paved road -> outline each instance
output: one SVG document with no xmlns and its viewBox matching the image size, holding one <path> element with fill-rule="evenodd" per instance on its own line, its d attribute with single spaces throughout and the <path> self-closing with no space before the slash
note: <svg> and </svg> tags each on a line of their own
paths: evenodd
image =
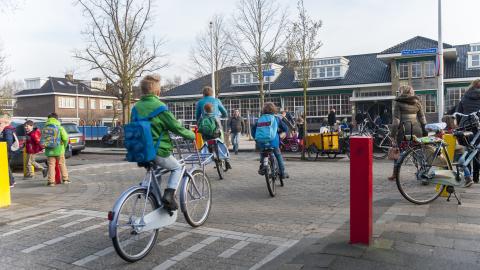
<svg viewBox="0 0 480 270">
<path fill-rule="evenodd" d="M 161 231 L 156 246 L 150 255 L 143 260 L 134 264 L 125 263 L 114 252 L 107 231 L 106 215 L 118 195 L 129 186 L 139 181 L 145 170 L 124 162 L 120 156 L 82 155 L 69 160 L 73 184 L 67 186 L 45 187 L 42 180 L 19 180 L 12 194 L 14 204 L 8 209 L 0 209 L 0 269 L 225 269 L 294 269 L 326 267 L 333 269 L 351 269 L 357 259 L 363 263 L 359 269 L 370 269 L 370 262 L 379 263 L 360 247 L 361 251 L 350 250 L 343 236 L 348 235 L 348 160 L 305 162 L 290 160 L 287 164 L 291 177 L 283 188 L 277 188 L 277 197 L 270 199 L 263 179 L 257 175 L 258 161 L 255 153 L 244 153 L 233 157 L 233 170 L 229 172 L 227 180 L 219 181 L 211 167 L 208 172 L 212 185 L 214 199 L 211 215 L 203 228 L 191 229 L 181 216 L 175 225 Z M 429 206 L 417 207 L 404 202 L 393 183 L 384 180 L 390 172 L 391 162 L 378 162 L 374 164 L 375 217 L 377 222 L 375 227 L 376 245 L 381 251 L 401 247 L 394 251 L 402 252 L 418 243 L 436 245 L 431 226 L 423 228 L 421 224 L 436 224 L 441 221 L 444 226 L 459 226 L 460 231 L 480 238 L 480 233 L 472 231 L 480 226 L 480 217 L 476 217 L 471 207 L 479 207 L 472 193 L 466 197 L 466 205 L 460 207 L 448 202 L 449 214 L 441 220 L 428 218 L 428 213 L 438 213 L 447 204 L 443 199 Z M 462 260 L 467 255 L 469 263 L 478 262 L 480 250 L 474 251 L 461 249 L 461 243 L 452 239 L 457 236 L 452 231 L 449 240 L 439 241 L 443 249 L 433 249 L 449 254 L 449 249 L 458 253 Z M 387 266 L 398 266 L 388 261 Z M 478 186 L 470 191 L 479 192 Z"/>
</svg>

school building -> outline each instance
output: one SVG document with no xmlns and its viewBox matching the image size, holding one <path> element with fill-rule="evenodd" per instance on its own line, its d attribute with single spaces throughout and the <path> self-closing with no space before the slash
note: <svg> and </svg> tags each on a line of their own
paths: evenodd
<svg viewBox="0 0 480 270">
<path fill-rule="evenodd" d="M 406 84 L 411 85 L 421 99 L 429 121 L 437 121 L 437 72 L 436 67 L 437 41 L 419 35 L 378 53 L 342 56 L 314 59 L 311 64 L 306 115 L 308 122 L 313 129 L 325 118 L 332 107 L 336 109 L 337 117 L 351 119 L 359 111 L 367 112 L 372 117 L 381 116 L 391 120 L 393 101 L 397 95 L 398 86 Z M 456 105 L 471 82 L 480 78 L 480 43 L 453 45 L 444 43 L 444 89 L 445 111 Z M 239 108 L 243 117 L 249 115 L 258 115 L 261 109 L 259 103 L 258 79 L 248 68 L 241 66 L 225 68 L 218 72 L 220 77 L 220 98 L 229 112 Z M 295 69 L 284 63 L 276 63 L 266 68 L 274 70 L 274 76 L 265 82 L 266 101 L 274 102 L 278 107 L 297 113 L 303 112 L 303 90 L 300 84 L 298 75 Z M 179 86 L 167 92 L 162 97 L 176 117 L 187 123 L 194 122 L 195 102 L 202 97 L 202 88 L 210 84 L 212 78 L 208 75 Z"/>
</svg>

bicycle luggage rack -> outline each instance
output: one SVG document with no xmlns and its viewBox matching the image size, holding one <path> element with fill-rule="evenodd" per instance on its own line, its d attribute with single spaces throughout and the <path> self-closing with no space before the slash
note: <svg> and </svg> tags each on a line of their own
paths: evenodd
<svg viewBox="0 0 480 270">
<path fill-rule="evenodd" d="M 196 165 L 200 166 L 204 171 L 205 165 L 206 165 L 213 161 L 213 154 L 209 153 L 202 153 L 197 149 L 196 144 L 194 140 L 185 140 L 184 138 L 171 134 L 170 137 L 172 141 L 174 146 L 173 153 L 174 157 L 181 161 L 182 161 L 186 164 L 192 165 Z"/>
</svg>

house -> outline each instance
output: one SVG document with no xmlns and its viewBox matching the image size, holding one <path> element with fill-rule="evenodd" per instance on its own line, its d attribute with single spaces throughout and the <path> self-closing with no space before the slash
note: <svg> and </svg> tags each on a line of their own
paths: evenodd
<svg viewBox="0 0 480 270">
<path fill-rule="evenodd" d="M 66 121 L 78 123 L 82 125 L 110 125 L 115 124 L 118 120 L 120 113 L 119 103 L 116 98 L 110 95 L 105 92 L 106 84 L 97 78 L 90 81 L 84 81 L 74 80 L 72 75 L 66 75 L 65 78 L 52 77 L 44 78 L 35 78 L 25 79 L 25 90 L 20 91 L 15 95 L 17 99 L 14 114 L 17 117 L 33 118 L 34 117 L 46 117 L 49 113 L 54 112 L 58 114 L 62 121 Z"/>
<path fill-rule="evenodd" d="M 0 97 L 0 111 L 6 113 L 10 114 L 8 115 L 13 115 L 13 110 L 15 106 L 16 99 L 15 98 L 5 97 Z"/>
<path fill-rule="evenodd" d="M 366 112 L 373 118 L 380 116 L 390 122 L 393 108 L 393 101 L 396 97 L 398 86 L 406 84 L 411 85 L 421 99 L 429 121 L 437 121 L 437 72 L 436 67 L 437 41 L 419 35 L 378 53 L 338 56 L 315 59 L 311 62 L 306 116 L 311 128 L 317 128 L 320 122 L 325 118 L 332 107 L 336 109 L 337 117 L 351 119 L 359 111 Z M 471 82 L 480 78 L 480 42 L 471 44 L 457 45 L 444 44 L 444 89 L 445 111 L 456 105 Z M 257 116 L 260 112 L 258 88 L 259 84 L 254 72 L 244 66 L 225 68 L 219 71 L 221 78 L 220 86 L 221 92 L 219 97 L 229 112 L 239 109 L 244 117 L 251 115 Z M 273 102 L 279 107 L 298 114 L 303 114 L 303 90 L 300 84 L 299 75 L 295 69 L 285 63 L 276 63 L 265 67 L 265 69 L 274 70 L 274 76 L 265 82 L 264 89 L 266 89 L 265 100 Z M 210 85 L 211 77 L 207 75 L 174 88 L 162 96 L 176 117 L 186 122 L 194 122 L 195 102 L 201 98 L 202 87 Z"/>
</svg>

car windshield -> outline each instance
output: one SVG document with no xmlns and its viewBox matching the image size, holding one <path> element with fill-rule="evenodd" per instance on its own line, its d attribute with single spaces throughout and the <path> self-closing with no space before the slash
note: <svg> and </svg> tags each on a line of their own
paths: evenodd
<svg viewBox="0 0 480 270">
<path fill-rule="evenodd" d="M 71 134 L 72 133 L 80 133 L 80 132 L 78 128 L 75 124 L 62 124 L 62 125 L 67 133 Z"/>
</svg>

